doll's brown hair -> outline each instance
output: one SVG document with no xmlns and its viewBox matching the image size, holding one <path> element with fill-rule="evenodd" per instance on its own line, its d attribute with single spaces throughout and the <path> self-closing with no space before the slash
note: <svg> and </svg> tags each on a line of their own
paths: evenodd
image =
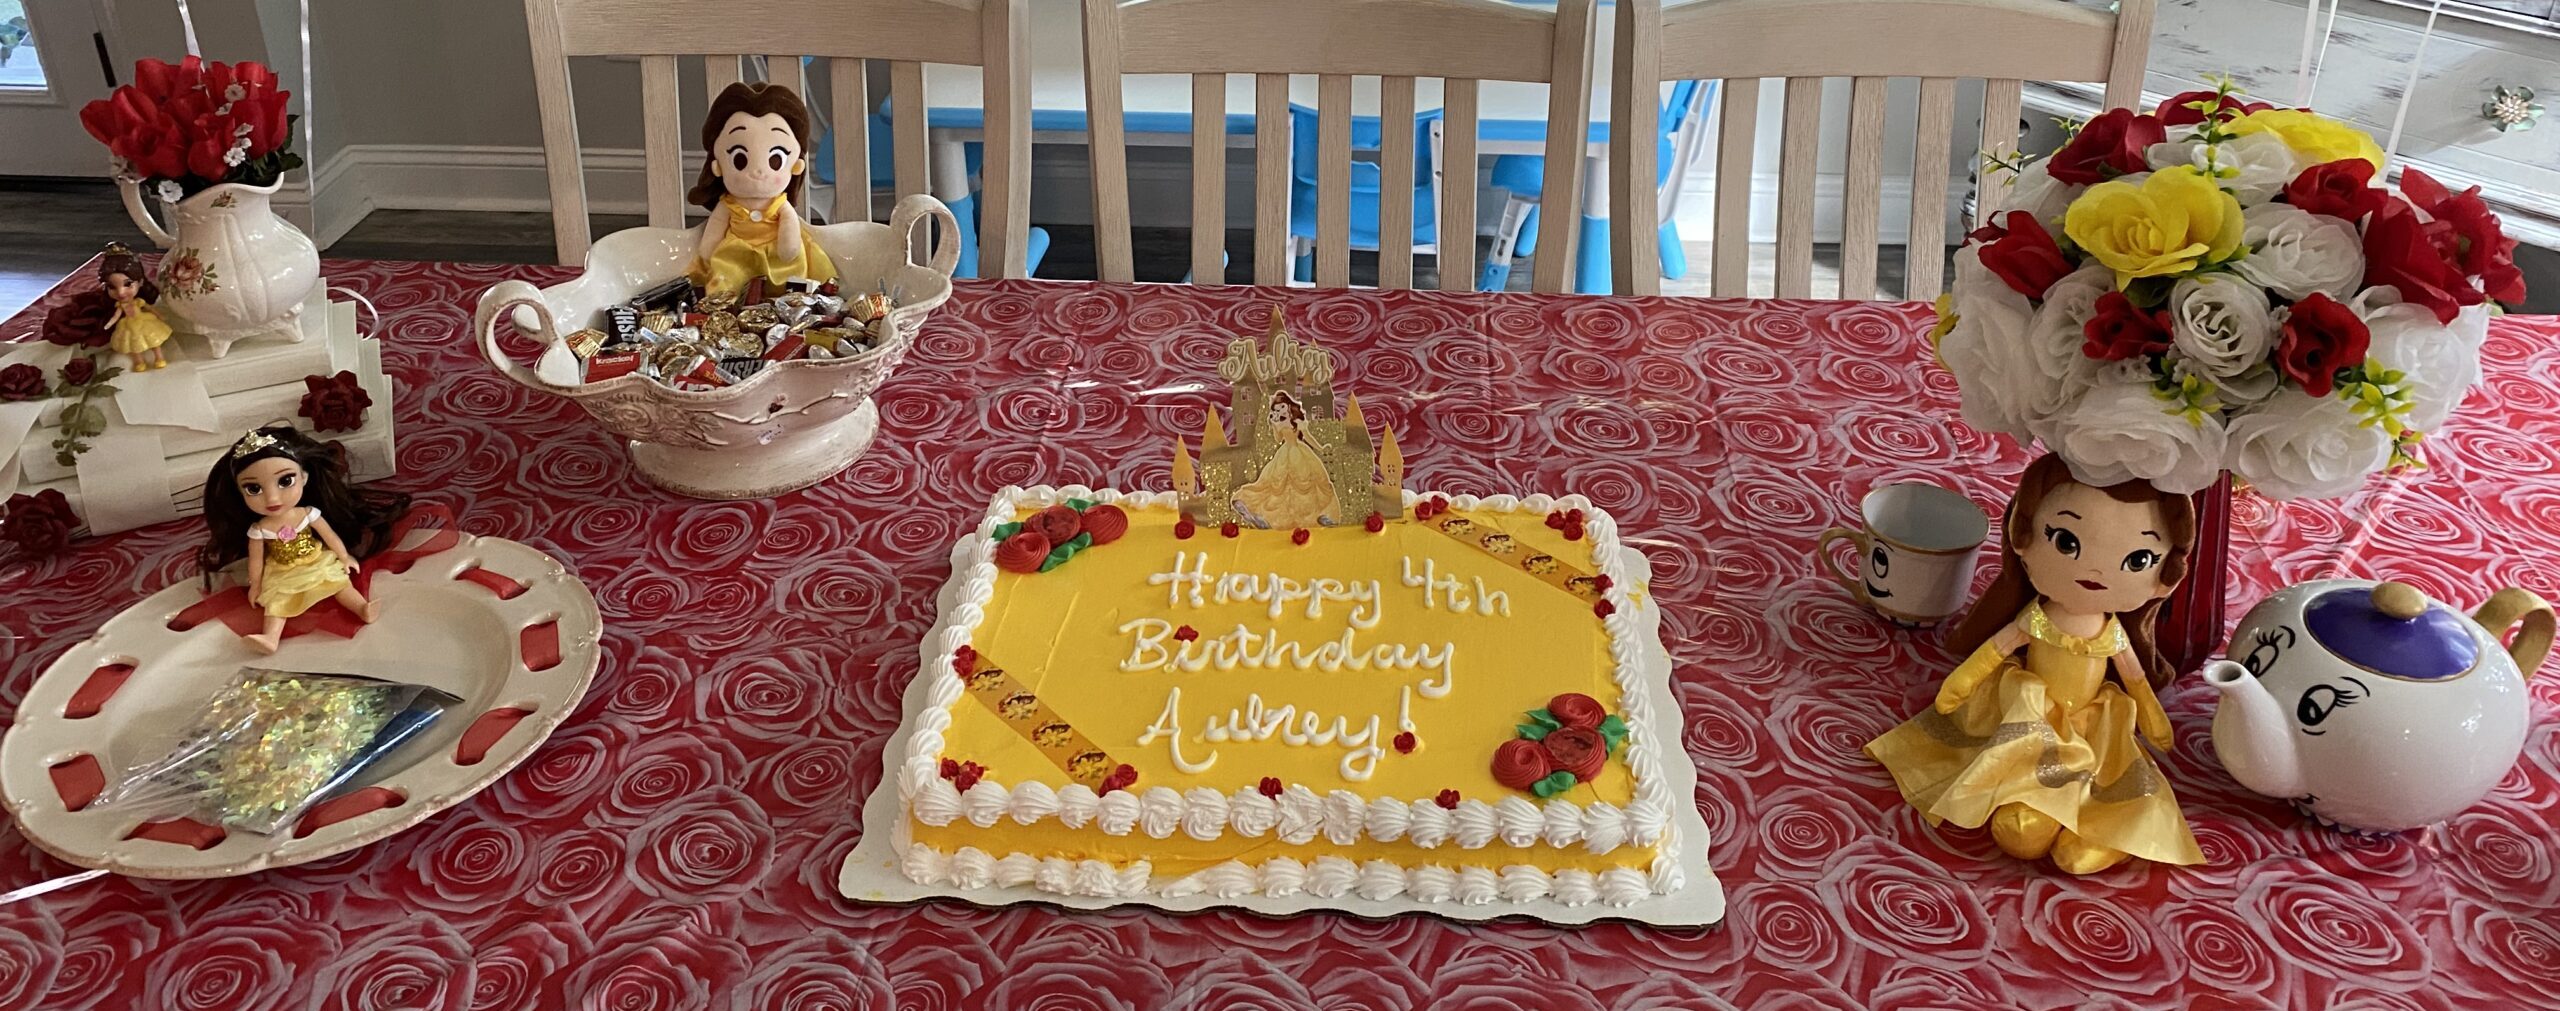
<svg viewBox="0 0 2560 1011">
<path fill-rule="evenodd" d="M 801 98 L 790 87 L 758 82 L 741 82 L 728 85 L 714 99 L 702 124 L 701 145 L 706 157 L 700 175 L 687 196 L 689 202 L 715 212 L 726 190 L 712 167 L 717 154 L 713 150 L 726 123 L 735 114 L 781 116 L 801 147 L 804 162 L 812 156 L 811 117 Z M 794 176 L 786 192 L 794 207 L 803 206 L 807 175 L 805 171 Z"/>
<path fill-rule="evenodd" d="M 301 505 L 319 510 L 358 560 L 392 546 L 391 529 L 411 504 L 407 494 L 353 485 L 339 447 L 315 440 L 285 423 L 274 423 L 243 436 L 218 456 L 202 490 L 202 511 L 208 538 L 196 555 L 205 588 L 210 591 L 214 573 L 247 557 L 247 533 L 259 517 L 249 509 L 236 485 L 239 471 L 268 458 L 287 458 L 303 468 L 306 484 Z"/>
<path fill-rule="evenodd" d="M 1971 654 L 2017 616 L 2036 595 L 2018 554 L 2018 546 L 2035 538 L 2034 517 L 2046 496 L 2065 483 L 2076 483 L 2064 460 L 2049 452 L 2026 467 L 2004 515 L 2002 527 L 2001 568 L 1994 581 L 1950 634 L 1947 643 L 1960 656 Z M 2162 514 L 2167 550 L 2159 568 L 2163 585 L 2174 585 L 2185 578 L 2196 535 L 2196 515 L 2189 497 L 2162 492 L 2148 482 L 2138 479 L 2097 489 L 2119 502 L 2156 504 Z M 2165 686 L 2173 674 L 2158 651 L 2153 625 L 2164 597 L 2117 618 L 2153 686 Z"/>
<path fill-rule="evenodd" d="M 144 303 L 156 303 L 160 297 L 160 291 L 138 256 L 130 249 L 120 244 L 111 244 L 103 252 L 95 275 L 103 288 L 111 274 L 123 274 L 138 284 L 136 295 Z"/>
</svg>

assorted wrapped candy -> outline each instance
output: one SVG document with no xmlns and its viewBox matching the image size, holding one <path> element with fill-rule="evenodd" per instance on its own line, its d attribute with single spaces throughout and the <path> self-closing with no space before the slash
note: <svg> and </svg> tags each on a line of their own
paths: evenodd
<svg viewBox="0 0 2560 1011">
<path fill-rule="evenodd" d="M 583 365 L 586 383 L 638 374 L 678 390 L 709 390 L 742 382 L 774 364 L 801 358 L 823 360 L 855 356 L 889 340 L 888 314 L 898 303 L 898 292 L 887 290 L 844 296 L 834 283 L 817 284 L 795 281 L 769 297 L 760 278 L 739 293 L 706 292 L 681 277 L 645 291 L 622 304 L 606 308 L 598 326 L 569 334 L 567 344 Z"/>
<path fill-rule="evenodd" d="M 357 676 L 243 668 L 235 679 L 211 699 L 167 742 L 146 742 L 145 760 L 127 766 L 100 800 L 147 817 L 190 817 L 203 823 L 270 835 L 291 828 L 311 806 L 336 794 L 437 721 L 460 698 L 430 687 Z"/>
</svg>

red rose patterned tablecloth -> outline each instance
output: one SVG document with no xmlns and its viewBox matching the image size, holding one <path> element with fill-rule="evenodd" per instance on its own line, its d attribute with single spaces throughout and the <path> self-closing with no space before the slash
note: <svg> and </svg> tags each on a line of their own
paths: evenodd
<svg viewBox="0 0 2560 1011">
<path fill-rule="evenodd" d="M 464 331 L 477 293 L 502 277 L 562 278 L 561 270 L 346 262 L 328 277 L 373 299 L 397 393 L 401 488 L 454 508 L 470 531 L 520 540 L 569 561 L 606 609 L 608 656 L 585 703 L 532 759 L 486 793 L 386 842 L 313 865 L 222 882 L 104 880 L 0 908 L 0 1007 L 95 1008 L 1161 1008 L 2424 1008 L 2550 1006 L 2560 976 L 2560 677 L 2538 677 L 2528 752 L 2492 797 L 2439 829 L 2371 841 L 2328 832 L 2238 788 L 2211 753 L 2211 690 L 2190 677 L 2166 693 L 2178 739 L 2165 764 L 2211 864 L 2183 871 L 2136 865 L 2080 880 L 2002 858 L 1982 834 L 1926 829 L 1858 746 L 1928 701 L 1949 659 L 1933 634 L 1892 630 L 1815 574 L 1812 545 L 1871 485 L 1904 477 L 1954 482 L 1991 508 L 2026 454 L 1954 421 L 1952 380 L 1924 352 L 1925 306 L 1142 287 L 1030 282 L 963 283 L 879 396 L 885 435 L 845 476 L 775 500 L 713 504 L 654 491 L 575 406 L 520 390 L 481 364 Z M 1205 393 L 1192 385 L 1277 300 L 1296 330 L 1341 352 L 1366 411 L 1397 428 L 1420 488 L 1582 492 L 1615 512 L 1652 561 L 1728 920 L 1708 931 L 1210 914 L 850 904 L 835 892 L 957 533 L 998 486 L 1047 482 L 1163 488 L 1171 435 L 1198 430 Z M 2506 583 L 2560 591 L 2560 319 L 2502 319 L 2487 341 L 2487 377 L 2431 448 L 2434 466 L 2328 505 L 2239 504 L 2234 612 L 2280 582 L 2337 573 L 2402 578 L 2461 606 Z M 64 555 L 0 569 L 2 706 L 14 706 L 40 668 L 111 614 L 190 571 L 196 528 L 171 524 L 76 544 Z M 0 888 L 69 871 L 0 828 Z M 0 339 L 32 333 L 32 311 L 0 327 Z"/>
</svg>

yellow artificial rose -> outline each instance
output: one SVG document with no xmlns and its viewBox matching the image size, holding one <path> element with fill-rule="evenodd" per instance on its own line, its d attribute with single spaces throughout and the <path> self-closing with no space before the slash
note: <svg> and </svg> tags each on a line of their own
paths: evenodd
<svg viewBox="0 0 2560 1011">
<path fill-rule="evenodd" d="M 2153 173 L 2139 185 L 2119 180 L 2095 184 L 2070 204 L 2065 215 L 2065 234 L 2086 253 L 2114 271 L 2119 289 L 2135 278 L 2186 274 L 2204 264 L 2229 258 L 2242 246 L 2243 216 L 2237 201 L 2193 166 L 2175 166 Z"/>
<path fill-rule="evenodd" d="M 1954 309 L 1952 293 L 1943 293 L 1936 299 L 1934 307 L 1937 315 L 1937 319 L 1927 338 L 1933 350 L 1938 347 L 1943 338 L 1956 327 L 1960 319 Z"/>
<path fill-rule="evenodd" d="M 2237 117 L 2226 128 L 2235 135 L 2273 133 L 2310 166 L 2354 158 L 2366 160 L 2381 170 L 2384 153 L 2369 134 L 2339 121 L 2301 109 L 2269 109 Z"/>
</svg>

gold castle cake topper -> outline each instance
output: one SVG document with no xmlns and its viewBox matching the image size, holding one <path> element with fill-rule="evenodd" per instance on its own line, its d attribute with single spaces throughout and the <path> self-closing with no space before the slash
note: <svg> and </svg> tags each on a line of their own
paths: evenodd
<svg viewBox="0 0 2560 1011">
<path fill-rule="evenodd" d="M 1383 428 L 1383 439 L 1374 446 L 1356 395 L 1346 395 L 1337 414 L 1333 355 L 1314 341 L 1298 341 L 1285 328 L 1280 308 L 1273 306 L 1264 337 L 1242 336 L 1231 341 L 1217 372 L 1231 390 L 1226 413 L 1233 426 L 1232 438 L 1214 403 L 1207 410 L 1197 462 L 1184 439 L 1176 437 L 1171 479 L 1184 513 L 1200 524 L 1234 523 L 1268 529 L 1363 525 L 1373 513 L 1390 522 L 1402 518 L 1404 460 L 1390 425 Z"/>
</svg>

